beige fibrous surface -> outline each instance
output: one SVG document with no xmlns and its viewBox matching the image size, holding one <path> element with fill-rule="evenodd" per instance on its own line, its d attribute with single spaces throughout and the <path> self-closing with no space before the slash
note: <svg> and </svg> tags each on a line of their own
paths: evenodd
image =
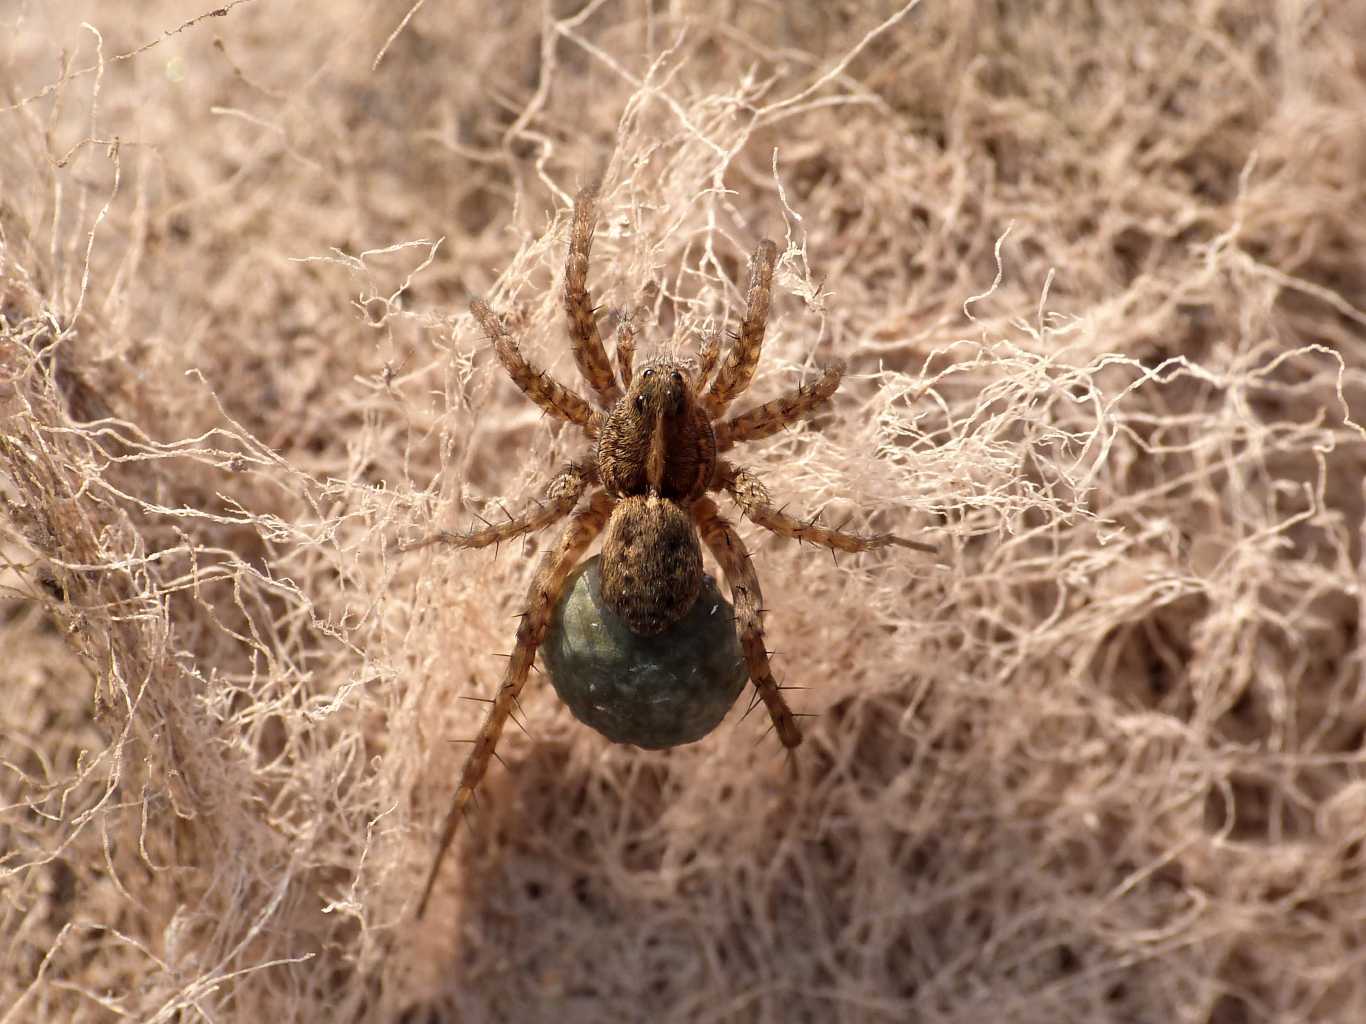
<svg viewBox="0 0 1366 1024">
<path fill-rule="evenodd" d="M 17 2 L 0 13 L 0 1021 L 495 1021 L 1352 1022 L 1366 1019 L 1366 773 L 1361 576 L 1366 403 L 1366 12 L 1357 2 L 729 3 L 363 4 Z M 466 309 L 476 295 L 508 316 L 528 355 L 580 390 L 558 306 L 571 195 L 596 178 L 604 183 L 590 280 L 606 332 L 637 311 L 640 351 L 688 354 L 741 303 L 747 255 L 763 236 L 779 244 L 771 328 L 750 402 L 766 401 L 842 358 L 849 373 L 828 414 L 744 452 L 779 504 L 854 528 L 936 539 L 939 557 L 898 550 L 832 559 L 741 524 L 763 582 L 774 664 L 807 728 L 793 768 L 743 705 L 704 742 L 660 753 L 615 746 L 576 723 L 536 676 L 524 695 L 526 733 L 510 730 L 422 921 L 413 904 L 458 767 L 498 674 L 543 536 L 492 551 L 396 551 L 406 539 L 523 509 L 580 445 L 506 381 Z"/>
</svg>

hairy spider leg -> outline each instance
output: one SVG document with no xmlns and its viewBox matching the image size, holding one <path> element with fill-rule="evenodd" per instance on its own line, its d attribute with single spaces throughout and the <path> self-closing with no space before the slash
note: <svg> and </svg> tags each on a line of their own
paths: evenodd
<svg viewBox="0 0 1366 1024">
<path fill-rule="evenodd" d="M 749 554 L 734 527 L 720 515 L 713 500 L 704 496 L 692 504 L 692 513 L 702 539 L 719 564 L 730 587 L 738 634 L 751 679 L 773 722 L 774 728 L 784 747 L 793 748 L 800 744 L 802 737 L 794 715 L 782 696 L 780 686 L 773 677 L 765 644 L 761 613 L 763 601 L 761 588 Z"/>
<path fill-rule="evenodd" d="M 593 304 L 586 283 L 596 217 L 597 185 L 591 185 L 581 190 L 575 200 L 565 272 L 564 305 L 573 354 L 578 368 L 604 408 L 611 408 L 623 395 L 613 373 L 596 321 Z"/>
<path fill-rule="evenodd" d="M 730 402 L 749 387 L 759 360 L 768 320 L 772 281 L 778 250 L 771 240 L 763 240 L 751 256 L 746 312 L 738 334 L 727 352 L 710 387 L 700 400 L 712 420 L 724 413 Z"/>
<path fill-rule="evenodd" d="M 596 482 L 597 476 L 595 466 L 571 464 L 551 481 L 546 493 L 546 501 L 538 503 L 538 508 L 520 517 L 496 524 L 487 524 L 485 529 L 459 534 L 444 530 L 400 546 L 398 550 L 400 554 L 419 549 L 435 543 L 441 543 L 463 548 L 480 548 L 510 540 L 522 535 L 549 527 L 572 512 L 590 483 Z"/>
<path fill-rule="evenodd" d="M 474 300 L 469 308 L 481 325 L 487 337 L 494 345 L 498 359 L 516 386 L 535 404 L 552 417 L 578 425 L 591 437 L 596 437 L 602 418 L 582 397 L 557 381 L 546 372 L 529 363 L 499 317 L 481 300 Z"/>
<path fill-rule="evenodd" d="M 857 553 L 894 545 L 932 553 L 939 552 L 936 546 L 887 534 L 865 536 L 816 525 L 814 521 L 801 521 L 773 508 L 767 489 L 752 471 L 736 467 L 727 460 L 719 460 L 712 489 L 724 489 L 734 497 L 746 517 L 756 524 L 784 537 L 814 544 L 834 550 Z"/>
<path fill-rule="evenodd" d="M 766 438 L 812 414 L 828 401 L 838 388 L 844 371 L 844 362 L 838 361 L 824 368 L 817 381 L 801 385 L 795 390 L 715 425 L 718 452 L 726 450 L 738 443 Z"/>
<path fill-rule="evenodd" d="M 438 847 L 418 906 L 417 917 L 423 916 L 446 852 L 452 841 L 465 808 L 485 774 L 507 720 L 514 710 L 568 576 L 610 517 L 614 501 L 604 493 L 597 492 L 586 507 L 576 512 L 555 547 L 548 550 L 542 559 L 528 594 L 528 606 L 517 631 L 517 640 L 502 681 L 471 748 L 462 770 L 459 784 L 444 823 Z"/>
</svg>

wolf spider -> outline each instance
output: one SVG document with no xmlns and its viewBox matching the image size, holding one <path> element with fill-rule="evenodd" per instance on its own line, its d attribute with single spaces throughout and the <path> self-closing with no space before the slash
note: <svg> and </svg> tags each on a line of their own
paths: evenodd
<svg viewBox="0 0 1366 1024">
<path fill-rule="evenodd" d="M 575 362 L 596 398 L 597 407 L 526 360 L 506 327 L 483 301 L 470 306 L 511 380 L 547 414 L 577 426 L 597 445 L 593 456 L 567 466 L 548 486 L 545 501 L 525 516 L 461 535 L 442 532 L 402 547 L 406 552 L 435 542 L 476 549 L 546 528 L 569 515 L 571 522 L 538 565 L 504 676 L 465 762 L 418 908 L 421 917 L 461 816 L 485 774 L 507 720 L 511 716 L 568 577 L 598 534 L 602 532 L 601 591 L 605 602 L 637 635 L 659 634 L 689 611 L 702 585 L 703 565 L 699 536 L 719 564 L 730 586 L 741 646 L 750 677 L 784 748 L 800 744 L 801 733 L 772 673 L 764 641 L 761 588 L 751 560 L 735 527 L 721 515 L 709 492 L 729 492 L 749 520 L 779 535 L 849 553 L 896 545 L 933 552 L 934 546 L 889 535 L 861 536 L 799 520 L 774 507 L 763 484 L 754 474 L 721 456 L 737 444 L 768 437 L 818 410 L 837 391 L 844 368 L 838 361 L 825 368 L 817 380 L 738 415 L 723 418 L 732 401 L 747 389 L 754 375 L 766 329 L 777 249 L 772 241 L 761 241 L 750 260 L 746 313 L 723 359 L 715 333 L 704 339 L 697 365 L 656 357 L 634 371 L 637 325 L 629 315 L 621 321 L 615 344 L 616 374 L 605 350 L 586 283 L 595 219 L 597 189 L 590 185 L 575 200 L 562 298 Z"/>
</svg>

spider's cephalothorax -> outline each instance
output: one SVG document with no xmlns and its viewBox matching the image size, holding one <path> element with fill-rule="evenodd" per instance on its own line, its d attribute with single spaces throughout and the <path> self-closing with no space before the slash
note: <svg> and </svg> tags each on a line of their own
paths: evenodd
<svg viewBox="0 0 1366 1024">
<path fill-rule="evenodd" d="M 438 542 L 472 548 L 496 544 L 572 517 L 568 528 L 543 557 L 532 584 L 503 679 L 465 763 L 418 909 L 421 915 L 463 811 L 486 772 L 502 732 L 516 705 L 567 579 L 599 533 L 603 534 L 601 586 L 604 603 L 637 635 L 657 635 L 682 618 L 694 604 L 703 581 L 702 546 L 706 545 L 730 584 L 736 628 L 750 678 L 782 744 L 789 749 L 799 745 L 802 735 L 771 671 L 761 618 L 762 591 L 745 546 L 733 525 L 721 516 L 709 492 L 727 492 L 750 521 L 783 536 L 845 552 L 859 552 L 894 544 L 934 552 L 933 546 L 888 535 L 854 535 L 793 518 L 774 508 L 762 483 L 752 473 L 721 457 L 736 444 L 768 437 L 820 408 L 838 388 L 843 366 L 828 366 L 815 381 L 741 414 L 725 417 L 729 404 L 749 387 L 757 365 L 767 323 L 776 247 L 762 241 L 752 256 L 745 314 L 723 359 L 716 334 L 705 339 L 697 368 L 666 359 L 652 360 L 633 373 L 636 327 L 632 317 L 623 318 L 617 337 L 614 370 L 601 338 L 586 283 L 597 192 L 589 187 L 575 201 L 565 273 L 564 304 L 574 357 L 596 400 L 596 406 L 529 363 L 501 320 L 481 301 L 471 307 L 512 381 L 547 414 L 575 425 L 596 442 L 595 458 L 568 466 L 548 485 L 547 500 L 526 516 L 462 535 L 441 532 L 404 546 L 405 551 Z"/>
<path fill-rule="evenodd" d="M 603 487 L 615 497 L 651 493 L 676 501 L 690 502 L 705 493 L 716 464 L 716 440 L 710 419 L 696 398 L 696 382 L 689 367 L 669 359 L 656 359 L 643 367 L 607 416 L 598 438 L 597 461 Z"/>
</svg>

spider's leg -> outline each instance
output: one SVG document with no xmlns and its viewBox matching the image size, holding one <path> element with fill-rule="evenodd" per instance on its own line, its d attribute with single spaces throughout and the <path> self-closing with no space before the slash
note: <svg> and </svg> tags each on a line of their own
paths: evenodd
<svg viewBox="0 0 1366 1024">
<path fill-rule="evenodd" d="M 737 467 L 725 460 L 719 460 L 717 466 L 713 488 L 726 490 L 734 497 L 746 517 L 755 523 L 781 536 L 815 544 L 834 550 L 856 553 L 894 545 L 937 554 L 939 549 L 933 545 L 888 534 L 865 536 L 816 525 L 814 521 L 803 521 L 787 515 L 773 507 L 766 487 L 751 471 Z"/>
<path fill-rule="evenodd" d="M 460 781 L 447 816 L 417 911 L 418 918 L 424 913 L 444 856 L 452 841 L 464 810 L 485 774 L 507 720 L 514 710 L 568 575 L 608 520 L 614 500 L 599 491 L 586 508 L 576 513 L 556 546 L 546 551 L 528 594 L 528 607 L 518 627 L 517 639 L 500 686 L 491 704 L 462 770 Z"/>
<path fill-rule="evenodd" d="M 573 354 L 579 369 L 603 406 L 610 409 L 622 396 L 604 347 L 594 313 L 594 307 L 586 283 L 595 222 L 596 186 L 588 186 L 579 193 L 575 200 L 565 274 L 564 303 Z"/>
<path fill-rule="evenodd" d="M 523 516 L 463 534 L 442 531 L 402 545 L 397 550 L 401 554 L 438 543 L 464 548 L 479 548 L 508 541 L 524 534 L 544 529 L 568 515 L 575 507 L 589 484 L 596 481 L 596 470 L 590 465 L 572 464 L 553 479 L 546 492 L 547 501 L 539 504 L 537 509 Z"/>
<path fill-rule="evenodd" d="M 760 585 L 750 557 L 733 525 L 721 516 L 711 498 L 703 497 L 693 503 L 692 512 L 702 539 L 719 564 L 729 584 L 740 641 L 751 679 L 772 720 L 777 734 L 784 747 L 793 748 L 800 744 L 802 737 L 793 714 L 786 704 L 777 681 L 773 677 L 765 644 L 761 613 L 763 600 Z"/>
<path fill-rule="evenodd" d="M 712 420 L 724 413 L 730 402 L 749 386 L 758 363 L 768 321 L 772 280 L 777 257 L 777 249 L 773 241 L 763 240 L 756 249 L 751 258 L 746 312 L 739 331 L 720 366 L 716 376 L 701 401 Z"/>
<path fill-rule="evenodd" d="M 629 387 L 633 374 L 633 363 L 639 329 L 636 313 L 624 315 L 619 324 L 616 337 L 615 354 L 617 365 L 617 371 L 623 384 Z"/>
<path fill-rule="evenodd" d="M 837 391 L 844 369 L 843 362 L 837 362 L 823 369 L 822 376 L 813 383 L 800 385 L 796 390 L 715 425 L 717 452 L 725 451 L 737 443 L 765 438 L 806 417 L 821 407 Z"/>
<path fill-rule="evenodd" d="M 590 437 L 596 437 L 602 420 L 601 414 L 594 411 L 583 398 L 525 359 L 516 342 L 498 316 L 481 299 L 471 303 L 471 311 L 494 346 L 498 359 L 514 383 L 527 397 L 551 416 L 581 426 Z"/>
</svg>

